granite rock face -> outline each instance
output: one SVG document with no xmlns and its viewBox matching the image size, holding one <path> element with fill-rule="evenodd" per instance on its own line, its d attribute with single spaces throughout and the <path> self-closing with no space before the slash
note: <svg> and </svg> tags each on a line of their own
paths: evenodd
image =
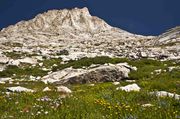
<svg viewBox="0 0 180 119">
<path fill-rule="evenodd" d="M 88 69 L 75 69 L 69 68 L 56 72 L 54 72 L 48 75 L 43 77 L 42 80 L 43 82 L 47 83 L 47 82 L 51 83 L 62 84 L 80 84 L 89 83 L 106 82 L 110 82 L 119 81 L 128 78 L 128 72 L 129 74 L 131 70 L 136 70 L 136 68 L 134 67 L 132 67 L 125 63 L 120 63 L 115 65 L 111 64 L 107 65 L 102 65 L 96 68 Z"/>
</svg>

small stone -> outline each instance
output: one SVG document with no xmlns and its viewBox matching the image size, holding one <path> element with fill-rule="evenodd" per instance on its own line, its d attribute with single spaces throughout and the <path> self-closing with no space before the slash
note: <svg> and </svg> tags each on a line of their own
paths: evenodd
<svg viewBox="0 0 180 119">
<path fill-rule="evenodd" d="M 13 84 L 13 82 L 11 81 L 9 81 L 9 84 Z"/>
<path fill-rule="evenodd" d="M 11 87 L 7 88 L 8 91 L 13 92 L 34 92 L 34 90 L 25 88 L 20 86 L 16 86 L 18 87 Z"/>
<path fill-rule="evenodd" d="M 168 67 L 168 71 L 170 72 L 176 67 Z"/>
<path fill-rule="evenodd" d="M 57 64 L 53 64 L 53 67 L 57 67 L 58 65 Z"/>
<path fill-rule="evenodd" d="M 42 78 L 39 76 L 35 78 L 37 79 L 35 80 L 40 80 Z"/>
<path fill-rule="evenodd" d="M 131 83 L 133 83 L 137 81 L 135 80 L 125 80 L 126 82 Z"/>
<path fill-rule="evenodd" d="M 140 52 L 140 56 L 143 58 L 147 58 L 148 56 L 146 52 Z"/>
<path fill-rule="evenodd" d="M 36 115 L 42 114 L 41 113 L 39 110 Z"/>
<path fill-rule="evenodd" d="M 13 80 L 11 79 L 13 78 L 0 78 L 0 81 L 4 82 L 9 81 Z"/>
<path fill-rule="evenodd" d="M 7 64 L 9 62 L 9 58 L 7 57 L 0 57 L 0 63 L 5 64 Z"/>
<path fill-rule="evenodd" d="M 174 93 L 170 93 L 165 91 L 156 91 L 154 92 L 150 92 L 151 96 L 153 94 L 157 96 L 158 97 L 167 97 L 174 98 L 178 100 L 180 99 L 180 95 Z"/>
<path fill-rule="evenodd" d="M 68 88 L 64 86 L 59 86 L 58 88 L 57 86 L 57 91 L 65 94 L 69 94 L 73 92 Z"/>
<path fill-rule="evenodd" d="M 25 57 L 27 58 L 21 59 L 18 60 L 22 63 L 26 63 L 34 65 L 38 63 L 37 60 L 29 57 Z"/>
<path fill-rule="evenodd" d="M 160 74 L 162 71 L 163 70 L 159 69 L 154 71 L 156 74 Z"/>
<path fill-rule="evenodd" d="M 5 84 L 5 82 L 4 81 L 0 81 L 0 84 Z"/>
<path fill-rule="evenodd" d="M 43 89 L 43 92 L 50 91 L 52 90 L 48 87 L 47 87 Z"/>
<path fill-rule="evenodd" d="M 10 94 L 10 92 L 5 92 L 5 94 L 9 96 Z"/>
<path fill-rule="evenodd" d="M 113 85 L 119 85 L 121 83 L 119 82 L 113 82 Z"/>
<path fill-rule="evenodd" d="M 89 84 L 89 86 L 93 86 L 92 87 L 96 85 L 94 84 Z"/>
<path fill-rule="evenodd" d="M 142 107 L 151 107 L 155 105 L 149 104 L 143 104 Z"/>
<path fill-rule="evenodd" d="M 43 64 L 44 63 L 39 63 L 39 67 L 40 65 L 42 68 Z"/>
</svg>

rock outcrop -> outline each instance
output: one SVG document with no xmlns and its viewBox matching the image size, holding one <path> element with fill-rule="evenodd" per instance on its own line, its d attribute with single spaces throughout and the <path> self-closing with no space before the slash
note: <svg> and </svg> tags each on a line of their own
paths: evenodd
<svg viewBox="0 0 180 119">
<path fill-rule="evenodd" d="M 153 94 L 158 97 L 168 97 L 173 98 L 179 100 L 180 99 L 180 95 L 173 93 L 172 93 L 165 91 L 157 91 L 153 92 L 150 92 L 151 95 L 153 95 Z"/>
<path fill-rule="evenodd" d="M 10 92 L 34 92 L 34 90 L 25 88 L 20 86 L 15 86 L 17 87 L 10 87 L 6 89 Z"/>
<path fill-rule="evenodd" d="M 116 88 L 116 90 L 120 90 L 128 92 L 134 91 L 139 92 L 141 88 L 136 84 L 134 84 L 136 83 L 125 86 Z"/>
<path fill-rule="evenodd" d="M 115 65 L 111 64 L 107 65 L 102 65 L 98 67 L 90 69 L 75 69 L 69 68 L 56 72 L 54 72 L 48 75 L 43 77 L 42 80 L 43 82 L 47 83 L 47 82 L 51 83 L 62 84 L 77 84 L 92 83 L 103 82 L 107 82 L 120 81 L 120 80 L 128 78 L 128 73 L 132 70 L 136 70 L 136 68 L 130 66 L 125 63 L 120 63 Z"/>
</svg>

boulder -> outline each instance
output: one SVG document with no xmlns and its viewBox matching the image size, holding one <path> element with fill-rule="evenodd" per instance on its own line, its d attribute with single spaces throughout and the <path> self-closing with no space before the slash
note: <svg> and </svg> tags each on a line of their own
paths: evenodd
<svg viewBox="0 0 180 119">
<path fill-rule="evenodd" d="M 162 71 L 162 69 L 160 69 L 153 71 L 157 74 L 160 74 Z"/>
<path fill-rule="evenodd" d="M 51 83 L 49 84 L 54 83 L 59 81 L 59 80 L 52 78 L 47 78 L 41 81 L 44 82 L 46 84 Z"/>
<path fill-rule="evenodd" d="M 3 64 L 7 64 L 9 62 L 9 58 L 7 57 L 0 57 L 0 63 Z"/>
<path fill-rule="evenodd" d="M 4 81 L 0 81 L 0 84 L 5 84 L 5 82 Z"/>
<path fill-rule="evenodd" d="M 146 52 L 140 52 L 140 57 L 145 58 L 149 57 L 148 56 Z"/>
<path fill-rule="evenodd" d="M 43 64 L 44 63 L 39 63 L 39 67 L 40 65 L 42 68 Z"/>
<path fill-rule="evenodd" d="M 171 60 L 180 60 L 180 56 L 172 56 L 167 59 Z"/>
<path fill-rule="evenodd" d="M 10 61 L 9 59 L 8 65 L 19 66 L 20 65 L 20 61 L 19 60 L 15 60 L 11 59 Z"/>
<path fill-rule="evenodd" d="M 113 85 L 119 85 L 121 83 L 119 82 L 113 82 Z"/>
<path fill-rule="evenodd" d="M 150 92 L 151 96 L 153 94 L 157 96 L 158 97 L 167 97 L 174 98 L 178 100 L 180 99 L 180 95 L 174 93 L 170 93 L 165 91 L 156 91 L 154 92 Z"/>
<path fill-rule="evenodd" d="M 168 71 L 170 72 L 175 69 L 180 69 L 180 67 L 176 66 L 170 66 L 172 67 L 168 67 Z"/>
<path fill-rule="evenodd" d="M 131 70 L 135 70 L 137 68 L 129 66 L 125 63 L 121 63 L 119 64 L 115 64 L 117 65 L 112 64 L 102 65 L 98 67 L 87 69 L 78 69 L 68 68 L 60 71 L 54 72 L 43 77 L 42 80 L 42 81 L 47 83 L 48 82 L 59 84 L 78 84 L 91 83 L 108 82 L 120 81 L 120 80 L 128 78 L 128 74 Z"/>
<path fill-rule="evenodd" d="M 125 82 L 131 83 L 135 83 L 137 81 L 135 80 L 125 80 Z"/>
<path fill-rule="evenodd" d="M 138 92 L 138 90 L 139 92 L 141 88 L 136 84 L 134 83 L 135 84 L 126 85 L 128 86 L 120 87 L 116 88 L 116 90 L 122 90 L 127 92 L 136 91 Z"/>
<path fill-rule="evenodd" d="M 151 107 L 155 105 L 149 104 L 143 104 L 142 107 Z"/>
<path fill-rule="evenodd" d="M 96 85 L 94 84 L 89 84 L 89 86 L 93 87 L 94 86 Z"/>
<path fill-rule="evenodd" d="M 32 59 L 34 58 L 25 57 L 27 58 L 21 59 L 18 60 L 22 63 L 26 63 L 30 64 L 34 65 L 32 64 L 37 64 L 37 62 L 38 64 L 37 59 Z"/>
<path fill-rule="evenodd" d="M 173 66 L 172 67 L 168 67 L 168 71 L 170 72 L 177 67 Z"/>
<path fill-rule="evenodd" d="M 41 56 L 35 56 L 35 60 L 36 59 L 40 61 L 43 61 L 43 57 Z"/>
<path fill-rule="evenodd" d="M 88 70 L 87 72 L 80 75 L 74 76 L 75 77 L 70 77 L 67 79 L 63 81 L 66 81 L 66 83 L 82 83 L 80 84 L 87 83 L 91 83 L 95 82 L 93 83 L 100 82 L 108 82 L 119 81 L 123 79 L 124 78 L 128 78 L 128 74 L 130 71 L 130 70 L 124 67 L 108 66 L 102 66 L 92 69 Z"/>
<path fill-rule="evenodd" d="M 10 92 L 34 92 L 34 90 L 25 88 L 20 86 L 15 86 L 17 87 L 10 87 L 6 89 Z"/>
<path fill-rule="evenodd" d="M 43 90 L 43 92 L 51 91 L 52 90 L 48 87 L 45 87 Z"/>
<path fill-rule="evenodd" d="M 4 82 L 11 81 L 12 81 L 12 78 L 0 78 L 0 81 Z"/>
<path fill-rule="evenodd" d="M 58 87 L 57 88 L 57 92 L 58 92 L 65 94 L 69 94 L 73 92 L 68 88 L 64 86 L 60 86 Z"/>
<path fill-rule="evenodd" d="M 85 73 L 86 71 L 82 69 L 74 69 L 70 67 L 71 68 L 67 68 L 63 70 L 51 73 L 43 77 L 42 76 L 42 81 L 47 84 L 48 83 L 53 83 L 61 81 L 59 80 L 68 79 L 70 77 L 74 77 L 81 74 Z"/>
<path fill-rule="evenodd" d="M 0 72 L 4 71 L 6 69 L 6 65 L 1 64 L 3 65 L 1 65 L 0 63 Z"/>
</svg>

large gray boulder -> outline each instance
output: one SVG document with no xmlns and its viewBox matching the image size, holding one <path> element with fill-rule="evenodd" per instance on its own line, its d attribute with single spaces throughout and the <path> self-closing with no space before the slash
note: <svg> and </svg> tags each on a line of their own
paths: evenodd
<svg viewBox="0 0 180 119">
<path fill-rule="evenodd" d="M 82 84 L 86 83 L 90 83 L 105 82 L 119 81 L 123 79 L 124 78 L 128 78 L 127 75 L 128 72 L 129 74 L 129 70 L 123 67 L 120 69 L 116 67 L 108 66 L 103 66 L 90 70 L 87 72 L 83 74 L 72 77 L 69 78 L 64 80 L 60 80 L 59 84 L 60 83 L 76 84 L 78 83 Z"/>
<path fill-rule="evenodd" d="M 42 79 L 43 82 L 48 82 L 48 80 L 50 80 L 49 83 L 53 81 L 53 83 L 60 84 L 78 84 L 91 83 L 108 82 L 120 81 L 120 80 L 128 78 L 128 73 L 132 70 L 136 70 L 136 68 L 134 67 L 129 66 L 127 63 L 121 63 L 116 65 L 110 64 L 102 65 L 96 68 L 88 69 L 73 69 L 71 68 L 65 69 L 61 71 L 55 72 L 44 77 Z"/>
</svg>

